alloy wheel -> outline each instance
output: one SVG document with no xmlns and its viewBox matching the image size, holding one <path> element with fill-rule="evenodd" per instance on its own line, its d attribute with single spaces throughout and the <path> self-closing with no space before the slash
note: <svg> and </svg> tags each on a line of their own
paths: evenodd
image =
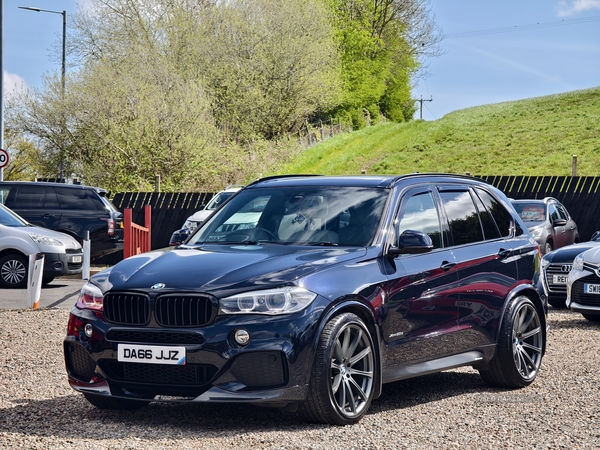
<svg viewBox="0 0 600 450">
<path fill-rule="evenodd" d="M 536 375 L 541 363 L 543 336 L 541 324 L 538 314 L 534 306 L 528 303 L 523 303 L 515 315 L 515 320 L 513 328 L 513 354 L 516 368 L 522 377 L 527 380 L 533 379 Z"/>
</svg>

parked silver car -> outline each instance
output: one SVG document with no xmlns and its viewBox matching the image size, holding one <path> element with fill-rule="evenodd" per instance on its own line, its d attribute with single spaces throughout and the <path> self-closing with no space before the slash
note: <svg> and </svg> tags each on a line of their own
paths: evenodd
<svg viewBox="0 0 600 450">
<path fill-rule="evenodd" d="M 567 295 L 566 306 L 575 312 L 581 313 L 588 321 L 595 322 L 600 322 L 600 247 L 594 247 L 580 254 L 574 259 L 567 283 Z"/>
<path fill-rule="evenodd" d="M 543 254 L 549 253 L 550 251 L 579 242 L 579 238 L 578 229 L 576 224 L 569 214 L 566 208 L 556 199 L 552 197 L 547 197 L 543 199 L 511 200 L 515 209 L 529 230 L 532 236 L 539 244 Z"/>
<path fill-rule="evenodd" d="M 4 205 L 0 204 L 0 287 L 9 288 L 24 288 L 27 284 L 27 277 L 29 264 L 28 255 L 44 253 L 43 283 L 50 283 L 56 276 L 81 273 L 83 265 L 83 253 L 81 245 L 69 235 L 30 224 Z"/>
</svg>

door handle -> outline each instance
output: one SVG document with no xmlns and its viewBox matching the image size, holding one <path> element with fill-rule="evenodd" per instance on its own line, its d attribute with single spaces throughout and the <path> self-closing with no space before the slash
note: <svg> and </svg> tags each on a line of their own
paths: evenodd
<svg viewBox="0 0 600 450">
<path fill-rule="evenodd" d="M 46 219 L 53 217 L 55 217 L 55 215 L 46 214 L 45 213 L 42 217 Z"/>
<path fill-rule="evenodd" d="M 441 264 L 440 268 L 445 271 L 447 271 L 451 269 L 455 266 L 456 266 L 456 263 L 445 261 Z"/>
<path fill-rule="evenodd" d="M 498 252 L 498 256 L 501 258 L 505 258 L 511 255 L 511 250 L 503 249 L 505 248 L 500 248 Z"/>
</svg>

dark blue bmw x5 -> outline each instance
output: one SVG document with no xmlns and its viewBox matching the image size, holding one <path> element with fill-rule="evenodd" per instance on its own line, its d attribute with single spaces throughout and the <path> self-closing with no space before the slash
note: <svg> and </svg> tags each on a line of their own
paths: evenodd
<svg viewBox="0 0 600 450">
<path fill-rule="evenodd" d="M 474 366 L 489 385 L 512 388 L 526 387 L 536 378 L 545 349 L 547 304 L 536 291 L 540 251 L 505 196 L 489 184 L 470 177 L 438 174 L 413 174 L 401 176 L 285 176 L 260 179 L 235 194 L 182 245 L 131 257 L 92 277 L 82 289 L 76 306 L 72 309 L 64 349 L 70 385 L 99 409 L 133 409 L 155 401 L 246 402 L 301 411 L 309 421 L 343 425 L 358 422 L 382 391 L 382 384 L 460 366 Z"/>
</svg>

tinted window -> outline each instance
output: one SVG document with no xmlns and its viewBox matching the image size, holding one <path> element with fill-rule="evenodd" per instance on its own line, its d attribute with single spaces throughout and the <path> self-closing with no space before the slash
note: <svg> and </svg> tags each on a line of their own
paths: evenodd
<svg viewBox="0 0 600 450">
<path fill-rule="evenodd" d="M 10 202 L 6 205 L 14 209 L 57 209 L 59 208 L 56 196 L 53 188 L 46 186 L 30 186 L 25 185 L 12 187 L 15 195 L 10 197 Z"/>
<path fill-rule="evenodd" d="M 440 194 L 445 211 L 447 216 L 454 245 L 462 245 L 483 240 L 483 233 L 478 214 L 470 194 L 468 191 L 441 191 Z"/>
<path fill-rule="evenodd" d="M 98 196 L 94 191 L 87 189 L 74 189 L 57 187 L 55 188 L 61 208 L 65 210 L 105 210 L 106 208 Z"/>
<path fill-rule="evenodd" d="M 548 209 L 549 211 L 549 219 L 552 224 L 555 220 L 561 219 L 558 211 L 555 205 L 549 205 Z"/>
<path fill-rule="evenodd" d="M 399 233 L 408 230 L 413 230 L 422 232 L 428 234 L 431 238 L 433 242 L 434 248 L 441 248 L 442 246 L 440 222 L 432 194 L 431 192 L 422 192 L 408 198 L 402 210 L 399 220 Z"/>
<path fill-rule="evenodd" d="M 505 207 L 486 191 L 476 187 L 475 190 L 488 211 L 490 212 L 500 232 L 500 235 L 504 237 L 510 236 L 511 230 L 512 217 L 509 211 L 507 211 Z"/>
<path fill-rule="evenodd" d="M 484 233 L 484 238 L 487 240 L 496 239 L 501 237 L 495 222 L 491 215 L 479 197 L 475 194 L 474 198 L 479 214 Z"/>
</svg>

